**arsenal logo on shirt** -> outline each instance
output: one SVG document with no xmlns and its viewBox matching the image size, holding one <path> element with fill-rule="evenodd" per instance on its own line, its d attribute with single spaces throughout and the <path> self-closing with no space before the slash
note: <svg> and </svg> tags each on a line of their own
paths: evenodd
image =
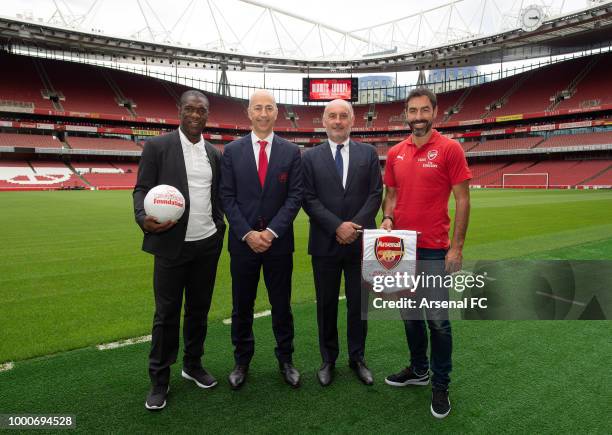
<svg viewBox="0 0 612 435">
<path fill-rule="evenodd" d="M 427 156 L 429 160 L 434 160 L 438 155 L 438 150 L 429 150 Z"/>
<path fill-rule="evenodd" d="M 384 236 L 376 239 L 375 242 L 375 250 L 376 258 L 378 261 L 385 269 L 390 270 L 394 269 L 400 262 L 404 254 L 404 243 L 402 238 L 391 236 Z"/>
</svg>

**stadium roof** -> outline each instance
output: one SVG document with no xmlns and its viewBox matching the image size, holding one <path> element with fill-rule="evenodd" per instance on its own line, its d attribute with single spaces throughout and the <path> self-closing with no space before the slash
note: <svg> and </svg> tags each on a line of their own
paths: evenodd
<svg viewBox="0 0 612 435">
<path fill-rule="evenodd" d="M 612 44 L 612 2 L 602 3 L 589 8 L 546 18 L 544 11 L 536 29 L 529 32 L 519 27 L 520 13 L 512 18 L 513 25 L 499 25 L 510 29 L 480 37 L 478 32 L 466 33 L 457 38 L 457 29 L 450 27 L 453 12 L 463 0 L 458 0 L 422 12 L 373 26 L 344 33 L 344 41 L 362 41 L 366 50 L 380 50 L 360 56 L 343 57 L 333 52 L 323 56 L 301 55 L 282 49 L 280 53 L 272 54 L 268 51 L 248 54 L 244 48 L 233 48 L 229 43 L 221 41 L 211 48 L 198 48 L 173 42 L 168 32 L 157 42 L 152 27 L 148 28 L 149 38 L 130 35 L 130 37 L 112 36 L 94 29 L 82 30 L 83 18 L 76 25 L 57 10 L 50 22 L 22 16 L 16 18 L 0 17 L 0 41 L 7 48 L 23 52 L 42 51 L 54 52 L 64 57 L 73 56 L 88 60 L 116 61 L 204 68 L 252 71 L 312 73 L 338 73 L 389 72 L 488 64 L 564 54 Z M 386 28 L 393 36 L 402 26 L 409 29 L 415 20 L 428 21 L 428 14 L 439 13 L 445 9 L 447 13 L 446 37 L 441 44 L 434 37 L 432 46 L 424 47 L 420 44 L 411 44 L 409 40 L 391 36 L 389 40 L 372 37 L 376 30 Z M 252 6 L 278 14 L 292 14 L 254 1 L 246 1 Z M 293 14 L 292 19 L 310 22 L 321 30 L 321 25 L 329 33 L 342 31 Z M 137 0 L 139 6 L 148 5 L 148 0 Z M 480 19 L 481 27 L 485 17 L 483 10 Z M 279 47 L 281 43 L 280 33 L 276 32 Z M 146 21 L 147 14 L 142 10 Z"/>
</svg>

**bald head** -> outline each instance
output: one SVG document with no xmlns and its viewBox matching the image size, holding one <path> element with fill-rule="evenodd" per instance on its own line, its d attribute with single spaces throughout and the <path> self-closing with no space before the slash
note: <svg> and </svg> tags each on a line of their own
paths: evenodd
<svg viewBox="0 0 612 435">
<path fill-rule="evenodd" d="M 253 93 L 249 99 L 249 108 L 253 106 L 257 102 L 263 102 L 273 104 L 276 108 L 276 103 L 274 95 L 269 91 L 265 89 L 258 89 Z"/>
<path fill-rule="evenodd" d="M 251 96 L 249 100 L 248 112 L 248 116 L 251 122 L 253 131 L 260 139 L 263 139 L 269 135 L 273 130 L 276 119 L 278 114 L 278 110 L 274 96 L 267 90 L 260 89 L 255 91 Z"/>
<path fill-rule="evenodd" d="M 351 104 L 344 100 L 338 99 L 330 102 L 325 106 L 323 117 L 323 124 L 326 130 L 329 140 L 337 144 L 345 142 L 349 137 L 354 121 L 354 113 Z"/>
<path fill-rule="evenodd" d="M 337 99 L 331 101 L 326 104 L 324 111 L 324 117 L 325 117 L 329 110 L 342 109 L 343 109 L 347 110 L 350 114 L 351 118 L 354 118 L 354 112 L 351 104 L 345 100 L 341 99 Z"/>
</svg>

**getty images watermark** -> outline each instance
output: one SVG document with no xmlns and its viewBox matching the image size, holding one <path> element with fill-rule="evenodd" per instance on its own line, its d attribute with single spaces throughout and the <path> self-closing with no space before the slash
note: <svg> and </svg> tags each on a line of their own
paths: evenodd
<svg viewBox="0 0 612 435">
<path fill-rule="evenodd" d="M 364 261 L 362 279 L 362 318 L 371 320 L 400 319 L 406 320 L 415 319 L 520 320 L 603 320 L 612 318 L 612 260 L 512 260 L 481 260 L 464 262 L 462 270 L 452 274 L 446 273 L 444 260 L 429 260 L 403 261 L 401 266 L 386 268 L 381 266 L 381 261 Z"/>
<path fill-rule="evenodd" d="M 372 303 L 374 308 L 399 308 L 438 309 L 478 307 L 487 309 L 487 298 L 483 297 L 478 298 L 474 297 L 455 300 L 438 300 L 425 297 L 419 298 L 415 297 L 418 290 L 430 290 L 430 295 L 435 294 L 442 289 L 447 292 L 453 290 L 460 293 L 472 288 L 483 289 L 486 284 L 486 273 L 482 275 L 461 274 L 459 273 L 443 275 L 429 274 L 422 272 L 413 275 L 408 272 L 397 272 L 392 275 L 373 275 L 372 280 L 372 291 L 376 293 L 384 293 L 388 294 L 399 292 L 405 294 L 406 291 L 410 293 L 410 297 L 402 297 L 395 299 L 387 298 L 380 296 L 373 298 Z"/>
</svg>

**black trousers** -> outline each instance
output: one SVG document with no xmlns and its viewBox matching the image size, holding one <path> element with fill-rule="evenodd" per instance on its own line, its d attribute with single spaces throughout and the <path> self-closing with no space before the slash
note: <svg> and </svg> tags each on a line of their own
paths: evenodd
<svg viewBox="0 0 612 435">
<path fill-rule="evenodd" d="M 364 357 L 367 329 L 367 320 L 362 320 L 361 273 L 361 259 L 360 255 L 349 254 L 335 257 L 329 256 L 312 256 L 312 262 L 317 303 L 317 319 L 319 335 L 319 343 L 320 351 L 323 362 L 335 363 L 339 353 L 338 330 L 337 326 L 338 306 L 338 301 L 341 279 L 341 273 L 344 272 L 345 282 L 345 290 L 347 305 L 347 335 L 349 359 L 353 361 L 361 361 Z"/>
<path fill-rule="evenodd" d="M 249 255 L 232 255 L 230 268 L 232 277 L 232 298 L 233 302 L 231 334 L 234 351 L 235 364 L 248 365 L 253 357 L 255 341 L 252 327 L 253 323 L 254 305 L 262 267 L 269 300 L 271 306 L 272 326 L 277 345 L 275 349 L 275 355 L 280 363 L 292 362 L 294 330 L 293 318 L 290 304 L 291 298 L 291 281 L 293 265 L 292 254 L 282 255 L 269 255 L 265 253 Z"/>
<path fill-rule="evenodd" d="M 153 385 L 165 385 L 169 383 L 171 365 L 176 362 L 179 347 L 180 317 L 184 291 L 185 297 L 183 331 L 184 347 L 183 363 L 185 367 L 199 367 L 204 350 L 204 345 L 207 329 L 207 319 L 213 292 L 218 262 L 223 242 L 222 233 L 218 232 L 212 236 L 198 241 L 184 242 L 179 258 L 170 260 L 156 255 L 154 263 L 154 282 L 155 310 L 152 333 L 152 345 L 149 358 L 149 374 Z"/>
</svg>

